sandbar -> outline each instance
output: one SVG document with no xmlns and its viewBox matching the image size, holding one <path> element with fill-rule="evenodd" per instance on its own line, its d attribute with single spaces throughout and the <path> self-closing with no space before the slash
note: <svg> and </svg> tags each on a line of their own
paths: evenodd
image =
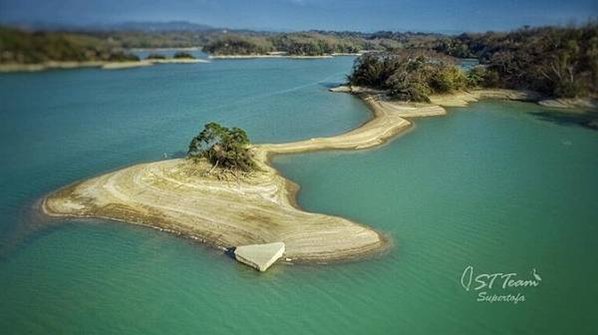
<svg viewBox="0 0 598 335">
<path fill-rule="evenodd" d="M 308 212 L 300 208 L 295 200 L 299 186 L 285 178 L 269 164 L 271 156 L 320 150 L 355 150 L 373 148 L 388 142 L 411 125 L 410 118 L 439 116 L 447 113 L 442 104 L 451 106 L 489 96 L 514 97 L 512 92 L 492 92 L 464 93 L 459 96 L 432 97 L 436 104 L 407 104 L 387 100 L 382 92 L 354 87 L 335 91 L 350 92 L 363 99 L 374 116 L 358 128 L 338 136 L 315 138 L 290 143 L 253 145 L 251 149 L 258 167 L 257 171 L 224 180 L 209 172 L 211 168 L 207 162 L 196 163 L 186 159 L 174 159 L 134 165 L 67 186 L 45 197 L 41 204 L 44 214 L 58 217 L 101 218 L 148 226 L 175 234 L 191 238 L 221 249 L 242 245 L 282 242 L 286 245 L 285 261 L 321 263 L 364 258 L 386 251 L 391 244 L 390 238 L 382 233 L 360 223 L 336 216 Z"/>
</svg>

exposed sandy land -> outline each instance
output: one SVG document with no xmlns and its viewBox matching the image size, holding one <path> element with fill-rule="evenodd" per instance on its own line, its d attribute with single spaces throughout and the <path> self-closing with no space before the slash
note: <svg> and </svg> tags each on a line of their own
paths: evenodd
<svg viewBox="0 0 598 335">
<path fill-rule="evenodd" d="M 598 100 L 593 99 L 589 98 L 575 98 L 571 99 L 550 99 L 538 101 L 540 105 L 553 108 L 581 108 L 598 109 Z"/>
<path fill-rule="evenodd" d="M 372 94 L 371 90 L 351 87 L 351 92 L 358 94 L 372 110 L 374 117 L 360 127 L 344 134 L 289 143 L 256 145 L 251 148 L 259 168 L 257 172 L 227 181 L 219 180 L 206 172 L 211 168 L 208 163 L 194 163 L 183 158 L 136 165 L 90 179 L 67 187 L 47 196 L 42 203 L 43 212 L 53 216 L 88 217 L 106 218 L 150 226 L 190 237 L 221 248 L 243 245 L 276 242 L 284 242 L 286 246 L 285 257 L 297 261 L 325 262 L 364 257 L 381 251 L 388 247 L 389 241 L 382 235 L 372 229 L 343 218 L 304 211 L 296 206 L 295 197 L 298 186 L 283 177 L 269 165 L 269 157 L 274 154 L 284 154 L 329 149 L 360 149 L 371 148 L 386 142 L 411 124 L 405 117 L 422 117 L 446 114 L 445 109 L 437 105 L 413 105 L 385 100 L 382 94 Z M 475 101 L 469 94 L 459 98 L 435 96 L 434 101 L 452 106 L 462 100 Z M 503 95 L 509 97 L 511 93 L 480 92 L 479 97 Z"/>
<path fill-rule="evenodd" d="M 129 68 L 144 67 L 153 65 L 153 62 L 148 60 L 142 60 L 141 61 L 137 61 L 115 62 L 109 62 L 102 65 L 102 69 L 109 70 L 122 69 Z"/>
<path fill-rule="evenodd" d="M 156 52 L 161 51 L 199 51 L 203 48 L 200 46 L 196 46 L 192 47 L 176 47 L 156 48 L 131 48 L 127 50 L 131 52 L 145 51 L 149 52 L 156 51 Z"/>
<path fill-rule="evenodd" d="M 188 58 L 169 58 L 167 59 L 145 59 L 140 61 L 122 62 L 115 62 L 105 63 L 102 67 L 102 69 L 111 70 L 150 66 L 157 64 L 186 64 L 205 63 L 209 62 L 207 60 Z"/>
<path fill-rule="evenodd" d="M 263 171 L 232 181 L 222 181 L 203 174 L 210 168 L 207 164 L 198 169 L 197 165 L 185 159 L 177 159 L 145 164 L 141 164 L 103 175 L 63 189 L 47 197 L 43 204 L 44 211 L 50 215 L 63 216 L 108 218 L 136 224 L 149 225 L 185 235 L 222 248 L 234 246 L 282 241 L 286 244 L 286 256 L 296 261 L 328 261 L 358 257 L 383 249 L 386 242 L 377 232 L 343 218 L 302 211 L 293 205 L 295 186 L 266 165 L 261 163 Z"/>
<path fill-rule="evenodd" d="M 498 99 L 505 100 L 528 101 L 538 101 L 540 97 L 537 93 L 529 91 L 523 91 L 503 89 L 482 89 L 478 90 L 473 90 L 469 92 L 460 92 L 444 95 L 436 95 L 430 97 L 431 103 L 441 105 L 447 107 L 466 107 L 469 103 L 477 101 L 481 99 Z"/>
<path fill-rule="evenodd" d="M 151 59 L 147 60 L 155 64 L 184 64 L 203 63 L 209 63 L 209 61 L 204 59 L 188 58 L 168 58 L 166 59 Z"/>
<path fill-rule="evenodd" d="M 364 52 L 358 52 L 356 53 L 333 53 L 330 55 L 335 56 L 360 56 L 364 54 Z"/>
<path fill-rule="evenodd" d="M 43 203 L 43 209 L 48 215 L 61 216 L 106 218 L 157 227 L 188 236 L 222 248 L 234 246 L 282 241 L 286 246 L 285 257 L 293 260 L 324 262 L 361 257 L 384 250 L 388 245 L 388 240 L 376 231 L 343 218 L 303 211 L 295 205 L 296 186 L 281 176 L 267 163 L 270 154 L 329 149 L 354 149 L 369 148 L 383 143 L 411 124 L 399 115 L 405 108 L 411 116 L 416 114 L 414 108 L 406 106 L 391 107 L 372 96 L 367 96 L 363 99 L 368 103 L 374 114 L 374 118 L 359 128 L 342 135 L 283 144 L 256 145 L 252 148 L 259 171 L 232 181 L 221 181 L 206 173 L 210 168 L 208 163 L 198 165 L 184 159 L 170 160 L 132 166 L 67 187 L 48 196 Z M 427 107 L 421 110 L 428 114 Z"/>
<path fill-rule="evenodd" d="M 363 149 L 373 147 L 381 144 L 391 138 L 403 129 L 409 126 L 410 122 L 405 119 L 396 111 L 401 109 L 392 110 L 373 96 L 368 96 L 362 98 L 370 107 L 374 114 L 374 118 L 367 122 L 357 129 L 348 132 L 334 137 L 316 138 L 296 142 L 279 144 L 269 144 L 259 145 L 258 148 L 268 153 L 285 154 L 330 149 Z"/>
<path fill-rule="evenodd" d="M 79 62 L 72 61 L 64 62 L 51 61 L 37 64 L 22 64 L 12 63 L 0 64 L 0 72 L 30 72 L 54 69 L 70 69 L 92 67 L 94 67 L 111 70 L 150 66 L 156 64 L 165 64 L 172 63 L 181 64 L 206 63 L 210 61 L 199 59 L 171 59 L 149 60 L 136 61 L 116 62 L 95 61 Z"/>
<path fill-rule="evenodd" d="M 333 56 L 331 55 L 308 56 L 294 55 L 270 54 L 255 54 L 253 55 L 210 55 L 209 58 L 212 59 L 246 59 L 269 58 L 280 58 L 301 59 L 318 59 L 333 58 Z"/>
<path fill-rule="evenodd" d="M 27 72 L 40 71 L 50 69 L 69 69 L 85 67 L 100 67 L 105 63 L 100 61 L 76 62 L 72 62 L 48 62 L 36 64 L 28 64 L 12 63 L 0 64 L 0 72 Z"/>
</svg>

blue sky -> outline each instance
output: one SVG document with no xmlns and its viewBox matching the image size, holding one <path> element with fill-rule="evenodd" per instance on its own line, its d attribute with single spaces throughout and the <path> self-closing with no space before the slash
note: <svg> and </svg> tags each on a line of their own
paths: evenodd
<svg viewBox="0 0 598 335">
<path fill-rule="evenodd" d="M 591 17 L 598 18 L 598 0 L 477 0 L 292 0 L 156 0 L 152 1 L 130 0 L 0 0 L 0 22 L 44 22 L 76 24 L 94 23 L 113 23 L 127 21 L 161 21 L 182 20 L 222 27 L 279 30 L 298 30 L 315 29 L 372 31 L 379 30 L 401 30 L 453 32 L 464 31 L 506 30 L 526 25 L 532 26 L 554 24 L 584 23 Z"/>
</svg>

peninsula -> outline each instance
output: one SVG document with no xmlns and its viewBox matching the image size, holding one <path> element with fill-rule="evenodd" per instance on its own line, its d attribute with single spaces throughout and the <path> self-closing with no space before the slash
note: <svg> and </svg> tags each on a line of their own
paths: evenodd
<svg viewBox="0 0 598 335">
<path fill-rule="evenodd" d="M 195 239 L 225 250 L 250 246 L 235 254 L 246 263 L 263 271 L 281 255 L 288 262 L 316 262 L 321 263 L 366 257 L 383 251 L 390 246 L 390 238 L 370 228 L 343 218 L 304 211 L 296 203 L 297 185 L 282 176 L 268 163 L 272 155 L 297 153 L 321 150 L 357 150 L 371 148 L 384 144 L 412 124 L 411 118 L 446 115 L 445 106 L 465 106 L 470 102 L 485 98 L 533 101 L 549 98 L 554 99 L 543 103 L 553 106 L 595 106 L 595 86 L 586 74 L 594 71 L 584 65 L 571 70 L 569 82 L 558 81 L 561 71 L 543 76 L 534 75 L 553 67 L 554 63 L 539 64 L 533 76 L 515 77 L 494 62 L 464 72 L 451 57 L 429 50 L 413 50 L 387 53 L 367 53 L 357 58 L 347 84 L 331 91 L 355 94 L 365 102 L 373 113 L 373 118 L 358 128 L 341 135 L 279 144 L 247 145 L 243 147 L 243 164 L 252 166 L 251 173 L 244 173 L 231 178 L 219 178 L 210 173 L 218 164 L 188 159 L 177 159 L 136 165 L 71 185 L 48 195 L 42 203 L 43 212 L 52 216 L 105 218 L 149 226 Z M 266 253 L 259 264 L 247 254 L 247 249 Z M 247 136 L 234 127 L 235 135 Z M 228 49 L 230 44 L 217 44 Z M 223 153 L 220 147 L 215 154 Z"/>
<path fill-rule="evenodd" d="M 288 262 L 310 262 L 321 263 L 362 258 L 382 252 L 391 245 L 389 238 L 378 232 L 361 224 L 339 217 L 303 211 L 296 202 L 297 185 L 280 175 L 268 162 L 272 155 L 331 149 L 357 150 L 371 148 L 384 144 L 411 125 L 410 118 L 447 114 L 441 104 L 453 105 L 486 97 L 527 98 L 506 90 L 482 91 L 461 94 L 457 100 L 438 96 L 436 104 L 410 104 L 387 100 L 382 92 L 353 86 L 350 91 L 363 99 L 373 113 L 373 118 L 355 130 L 337 136 L 311 139 L 289 143 L 252 145 L 251 150 L 257 168 L 255 172 L 228 180 L 222 180 L 206 172 L 213 168 L 206 162 L 200 167 L 189 159 L 175 159 L 136 165 L 70 185 L 47 196 L 42 203 L 42 209 L 47 215 L 61 217 L 95 217 L 148 226 L 203 242 L 223 250 L 243 245 L 285 242 L 284 259 Z"/>
</svg>

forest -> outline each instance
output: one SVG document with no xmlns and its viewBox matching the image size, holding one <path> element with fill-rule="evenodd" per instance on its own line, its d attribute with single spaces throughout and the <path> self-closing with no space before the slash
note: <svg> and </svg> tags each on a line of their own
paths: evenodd
<svg viewBox="0 0 598 335">
<path fill-rule="evenodd" d="M 387 91 L 391 97 L 402 101 L 419 102 L 430 102 L 429 95 L 436 94 L 443 94 L 466 89 L 480 83 L 471 81 L 463 70 L 459 68 L 451 57 L 436 53 L 428 50 L 414 49 L 408 49 L 397 52 L 375 53 L 367 53 L 356 59 L 352 73 L 348 77 L 349 85 L 364 86 Z"/>
<path fill-rule="evenodd" d="M 127 52 L 117 44 L 109 40 L 96 37 L 90 35 L 58 32 L 28 32 L 10 28 L 0 27 L 0 64 L 5 63 L 33 64 L 51 61 L 123 61 L 140 60 L 137 56 Z"/>
<path fill-rule="evenodd" d="M 531 28 L 527 27 L 507 33 L 464 34 L 454 37 L 444 37 L 428 45 L 429 48 L 448 55 L 461 58 L 477 58 L 487 71 L 486 84 L 490 86 L 534 90 L 549 96 L 571 98 L 582 96 L 596 96 L 598 92 L 598 23 L 589 23 L 579 27 L 551 27 Z"/>
<path fill-rule="evenodd" d="M 385 88 L 394 87 L 396 93 L 409 99 L 424 100 L 427 94 L 475 86 L 534 90 L 550 97 L 596 97 L 598 93 L 598 23 L 593 21 L 580 26 L 523 28 L 509 32 L 466 33 L 454 36 L 426 33 L 380 31 L 375 33 L 322 31 L 312 31 L 285 33 L 249 31 L 245 30 L 169 31 L 148 32 L 144 31 L 56 32 L 26 31 L 0 26 L 0 63 L 40 63 L 48 61 L 118 61 L 137 60 L 136 56 L 127 52 L 131 48 L 185 47 L 200 46 L 207 53 L 215 55 L 256 55 L 277 52 L 301 56 L 315 56 L 339 53 L 374 53 L 357 60 L 355 69 L 362 72 L 351 75 L 353 81 Z M 461 75 L 459 69 L 448 60 L 452 58 L 476 58 L 481 65 Z M 375 80 L 362 77 L 365 67 L 377 68 L 381 77 Z M 449 76 L 456 81 L 448 85 L 436 85 L 431 81 L 446 82 Z M 395 74 L 387 78 L 388 73 Z"/>
</svg>

